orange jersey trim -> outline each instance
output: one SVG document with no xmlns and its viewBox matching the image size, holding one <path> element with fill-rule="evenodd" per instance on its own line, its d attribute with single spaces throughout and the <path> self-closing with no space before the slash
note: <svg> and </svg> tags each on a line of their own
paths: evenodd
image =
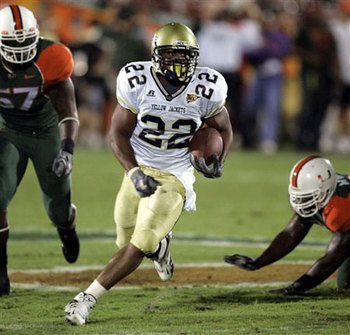
<svg viewBox="0 0 350 335">
<path fill-rule="evenodd" d="M 44 91 L 48 88 L 57 85 L 57 84 L 66 80 L 71 76 L 73 69 L 73 60 L 71 52 L 68 48 L 61 44 L 52 44 L 42 51 L 39 57 L 36 62 L 43 76 L 44 81 L 43 85 Z"/>
<path fill-rule="evenodd" d="M 338 196 L 334 196 L 331 200 L 326 206 L 323 213 L 325 220 L 326 226 L 332 231 L 336 231 L 343 232 L 350 231 L 350 193 L 347 198 L 345 198 Z"/>
</svg>

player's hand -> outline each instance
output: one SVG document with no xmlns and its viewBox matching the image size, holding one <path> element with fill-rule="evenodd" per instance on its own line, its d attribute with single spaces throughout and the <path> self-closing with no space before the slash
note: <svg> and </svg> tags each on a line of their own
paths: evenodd
<svg viewBox="0 0 350 335">
<path fill-rule="evenodd" d="M 55 158 L 52 167 L 53 172 L 58 176 L 56 177 L 65 177 L 69 175 L 71 173 L 73 165 L 73 154 L 70 153 L 63 150 L 60 150 L 58 154 Z"/>
<path fill-rule="evenodd" d="M 303 290 L 299 290 L 294 288 L 293 285 L 290 285 L 290 286 L 278 289 L 269 290 L 268 292 L 274 294 L 292 295 L 302 295 L 306 292 Z"/>
<path fill-rule="evenodd" d="M 308 288 L 303 282 L 295 281 L 295 282 L 288 286 L 283 288 L 270 290 L 269 293 L 277 294 L 292 295 L 303 295 Z"/>
<path fill-rule="evenodd" d="M 205 177 L 210 178 L 218 178 L 222 176 L 222 172 L 223 166 L 219 159 L 219 156 L 213 154 L 212 161 L 208 166 L 206 163 L 204 157 L 200 157 L 198 160 L 193 154 L 190 153 L 190 161 L 193 167 L 198 171 L 202 173 Z"/>
<path fill-rule="evenodd" d="M 137 169 L 130 177 L 140 197 L 147 197 L 153 194 L 156 190 L 156 188 L 161 184 L 152 177 L 143 173 L 140 169 Z"/>
<path fill-rule="evenodd" d="M 235 254 L 233 255 L 226 255 L 224 256 L 224 260 L 225 262 L 230 264 L 235 265 L 245 270 L 252 271 L 259 269 L 259 265 L 257 263 L 256 259 L 247 256 Z"/>
</svg>

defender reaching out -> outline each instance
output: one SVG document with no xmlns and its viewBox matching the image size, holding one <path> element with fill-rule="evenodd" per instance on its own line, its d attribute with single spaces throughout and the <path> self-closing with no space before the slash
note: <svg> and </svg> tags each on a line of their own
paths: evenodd
<svg viewBox="0 0 350 335">
<path fill-rule="evenodd" d="M 295 212 L 286 228 L 278 234 L 267 249 L 257 258 L 253 258 L 237 254 L 224 256 L 225 262 L 235 265 L 243 269 L 253 271 L 261 268 L 277 261 L 292 251 L 306 236 L 313 224 L 324 226 L 333 232 L 333 236 L 326 249 L 326 253 L 311 266 L 307 272 L 288 287 L 270 291 L 274 293 L 292 294 L 306 291 L 320 284 L 339 268 L 337 279 L 338 287 L 344 289 L 350 289 L 350 176 L 336 174 L 330 161 L 319 156 L 310 156 L 299 161 L 293 168 L 290 175 L 289 194 L 290 203 Z"/>
</svg>

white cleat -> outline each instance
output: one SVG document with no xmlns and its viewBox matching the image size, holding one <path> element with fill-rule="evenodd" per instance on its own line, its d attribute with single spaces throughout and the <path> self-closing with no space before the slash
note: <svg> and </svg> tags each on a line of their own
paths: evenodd
<svg viewBox="0 0 350 335">
<path fill-rule="evenodd" d="M 172 258 L 170 254 L 170 242 L 172 238 L 172 232 L 171 232 L 163 238 L 160 242 L 160 247 L 156 257 L 152 258 L 154 262 L 155 269 L 157 270 L 158 274 L 162 281 L 167 281 L 171 279 L 173 275 L 174 271 L 174 264 Z"/>
<path fill-rule="evenodd" d="M 90 294 L 84 292 L 80 292 L 76 297 L 65 306 L 66 320 L 68 322 L 72 325 L 82 325 L 86 324 L 88 320 L 88 316 L 91 310 L 95 305 L 97 301 L 95 297 Z"/>
</svg>

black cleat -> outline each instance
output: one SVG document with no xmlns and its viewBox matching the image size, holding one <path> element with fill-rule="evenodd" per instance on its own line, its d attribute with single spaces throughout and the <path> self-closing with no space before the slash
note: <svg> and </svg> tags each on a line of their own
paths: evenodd
<svg viewBox="0 0 350 335">
<path fill-rule="evenodd" d="M 5 269 L 4 271 L 0 270 L 0 296 L 2 296 L 9 295 L 10 291 L 10 282 L 7 273 L 7 272 Z"/>
<path fill-rule="evenodd" d="M 72 215 L 73 217 L 71 221 L 72 223 L 70 227 L 70 228 L 57 227 L 57 230 L 60 238 L 62 242 L 62 251 L 65 258 L 69 263 L 74 263 L 77 259 L 79 255 L 80 245 L 78 236 L 76 232 L 74 223 L 76 215 L 76 207 L 72 204 L 73 213 Z"/>
</svg>

